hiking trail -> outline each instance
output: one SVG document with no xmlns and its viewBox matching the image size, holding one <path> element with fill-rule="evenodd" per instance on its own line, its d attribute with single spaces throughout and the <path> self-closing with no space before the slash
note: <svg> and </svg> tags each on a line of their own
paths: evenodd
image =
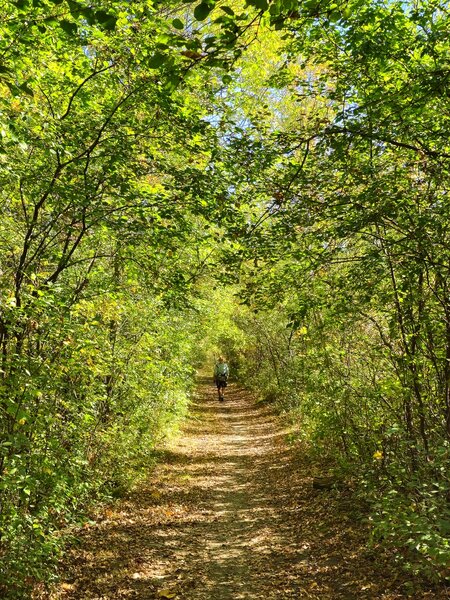
<svg viewBox="0 0 450 600">
<path fill-rule="evenodd" d="M 54 600 L 97 600 L 174 598 L 180 600 L 354 599 L 445 598 L 443 590 L 416 592 L 407 596 L 408 580 L 392 571 L 390 563 L 378 557 L 376 550 L 366 550 L 367 531 L 349 491 L 315 490 L 311 485 L 314 468 L 295 448 L 286 443 L 286 432 L 269 407 L 256 404 L 251 395 L 234 385 L 228 386 L 225 401 L 220 404 L 210 379 L 200 379 L 196 399 L 181 434 L 161 451 L 160 462 L 146 485 L 105 511 L 95 524 L 82 532 L 81 543 L 67 554 L 61 581 L 50 597 Z"/>
</svg>

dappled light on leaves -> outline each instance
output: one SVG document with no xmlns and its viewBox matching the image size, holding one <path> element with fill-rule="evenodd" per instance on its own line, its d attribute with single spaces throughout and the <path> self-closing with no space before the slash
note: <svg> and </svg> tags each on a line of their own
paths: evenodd
<svg viewBox="0 0 450 600">
<path fill-rule="evenodd" d="M 449 12 L 446 2 L 304 1 L 279 0 L 155 2 L 144 0 L 17 0 L 0 6 L 0 595 L 13 599 L 44 593 L 70 540 L 93 530 L 96 507 L 126 495 L 169 457 L 160 450 L 186 417 L 193 396 L 196 370 L 226 353 L 234 379 L 291 422 L 305 460 L 317 461 L 324 470 L 312 475 L 312 490 L 342 499 L 347 491 L 366 507 L 368 528 L 363 535 L 376 556 L 391 556 L 402 587 L 391 593 L 427 595 L 426 585 L 446 585 L 450 578 L 450 282 L 449 259 L 450 110 L 448 90 Z M 251 410 L 233 415 L 216 407 L 225 459 L 216 472 L 195 459 L 179 480 L 212 496 L 217 528 L 199 534 L 214 566 L 203 571 L 203 592 L 233 583 L 236 593 L 265 596 L 276 588 L 263 566 L 266 552 L 276 555 L 274 576 L 281 593 L 378 597 L 377 577 L 338 584 L 326 580 L 340 556 L 328 556 L 328 564 L 299 555 L 298 514 L 284 531 L 267 489 L 250 476 L 254 466 L 270 473 L 277 467 L 269 449 L 276 440 L 263 426 L 253 430 Z M 166 581 L 167 557 L 152 555 L 152 594 L 178 595 L 177 575 Z M 160 506 L 161 524 L 182 519 L 184 509 L 160 485 L 145 500 Z M 312 575 L 304 584 L 279 567 L 280 530 L 286 535 L 285 551 Z M 137 560 L 117 594 L 143 594 L 149 579 Z M 113 582 L 115 552 L 105 546 L 98 558 L 103 568 L 92 578 L 102 586 Z M 116 524 L 114 535 L 125 544 L 134 540 L 136 516 L 129 516 L 129 531 L 111 508 L 104 520 Z M 179 540 L 162 526 L 157 538 L 169 554 Z M 200 551 L 190 537 L 182 552 L 197 552 L 195 564 L 202 566 Z M 338 531 L 332 537 L 338 548 L 348 548 Z M 309 522 L 322 517 L 310 507 Z M 201 522 L 212 515 L 195 513 Z"/>
</svg>

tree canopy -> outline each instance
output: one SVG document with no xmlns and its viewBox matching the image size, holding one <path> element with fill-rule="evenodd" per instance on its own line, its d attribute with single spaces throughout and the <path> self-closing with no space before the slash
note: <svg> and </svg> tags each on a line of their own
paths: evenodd
<svg viewBox="0 0 450 600">
<path fill-rule="evenodd" d="M 450 338 L 449 188 L 450 142 L 448 3 L 435 0 L 404 2 L 346 0 L 196 2 L 17 0 L 0 6 L 0 468 L 1 590 L 19 597 L 37 581 L 48 580 L 62 544 L 60 532 L 79 522 L 92 503 L 125 490 L 152 462 L 156 445 L 185 413 L 197 368 L 212 352 L 225 351 L 242 382 L 262 388 L 262 395 L 293 417 L 308 448 L 327 455 L 331 465 L 356 480 L 358 492 L 370 502 L 374 536 L 397 547 L 409 569 L 436 580 L 448 577 L 449 542 Z"/>
</svg>

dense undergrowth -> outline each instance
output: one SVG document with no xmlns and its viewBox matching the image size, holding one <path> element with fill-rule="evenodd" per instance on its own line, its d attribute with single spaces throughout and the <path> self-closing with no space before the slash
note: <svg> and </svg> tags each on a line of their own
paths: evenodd
<svg viewBox="0 0 450 600">
<path fill-rule="evenodd" d="M 196 337 L 192 312 L 162 309 L 161 302 L 154 298 L 141 299 L 129 289 L 129 295 L 118 294 L 76 303 L 70 309 L 50 304 L 47 294 L 44 312 L 38 302 L 34 318 L 39 324 L 39 335 L 24 339 L 23 354 L 9 367 L 15 371 L 9 382 L 8 404 L 5 415 L 7 434 L 2 444 L 1 525 L 2 534 L 1 561 L 2 593 L 21 598 L 36 581 L 47 580 L 73 526 L 81 524 L 94 504 L 125 492 L 147 473 L 154 461 L 154 448 L 185 413 L 193 383 L 193 353 Z M 32 355 L 34 343 L 39 343 L 39 355 Z"/>
<path fill-rule="evenodd" d="M 419 427 L 408 431 L 405 405 L 410 390 L 404 388 L 395 364 L 390 360 L 378 331 L 352 319 L 340 322 L 337 329 L 337 316 L 333 314 L 333 327 L 325 328 L 324 312 L 305 317 L 302 323 L 293 324 L 288 312 L 280 309 L 251 316 L 240 313 L 235 319 L 245 333 L 246 345 L 240 356 L 239 378 L 243 384 L 254 390 L 262 400 L 273 403 L 295 427 L 296 437 L 325 470 L 324 474 L 344 479 L 356 495 L 367 504 L 373 543 L 384 545 L 392 554 L 399 567 L 434 581 L 448 578 L 450 515 L 449 447 L 437 408 L 429 404 L 424 414 L 428 447 L 424 449 Z"/>
<path fill-rule="evenodd" d="M 133 0 L 17 0 L 0 6 L 0 569 L 2 592 L 21 597 L 36 581 L 48 579 L 66 533 L 92 503 L 127 489 L 153 461 L 153 448 L 185 412 L 195 366 L 225 352 L 235 375 L 293 418 L 305 443 L 356 483 L 358 492 L 372 505 L 373 538 L 388 544 L 405 567 L 435 580 L 447 578 L 450 555 L 450 273 L 449 264 L 450 110 L 448 90 L 449 14 L 445 1 L 421 0 L 417 2 L 252 0 L 224 5 L 213 0 L 179 4 Z"/>
</svg>

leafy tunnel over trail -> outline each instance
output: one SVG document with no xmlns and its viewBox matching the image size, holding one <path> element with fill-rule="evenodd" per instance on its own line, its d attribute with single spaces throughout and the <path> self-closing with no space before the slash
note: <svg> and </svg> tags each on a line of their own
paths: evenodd
<svg viewBox="0 0 450 600">
<path fill-rule="evenodd" d="M 444 582 L 449 579 L 450 543 L 450 357 L 449 178 L 449 3 L 433 0 L 406 2 L 311 0 L 156 2 L 148 0 L 18 0 L 0 5 L 0 594 L 21 598 L 51 579 L 66 540 L 94 505 L 126 493 L 154 466 L 159 443 L 184 417 L 193 391 L 195 368 L 221 351 L 227 355 L 237 378 L 293 421 L 309 455 L 318 457 L 370 505 L 371 540 L 384 545 L 411 576 Z"/>
</svg>

